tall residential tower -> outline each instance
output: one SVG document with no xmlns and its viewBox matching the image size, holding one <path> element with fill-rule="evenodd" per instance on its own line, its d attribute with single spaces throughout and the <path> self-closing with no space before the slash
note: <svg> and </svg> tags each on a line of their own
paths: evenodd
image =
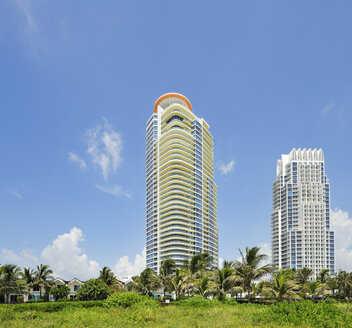
<svg viewBox="0 0 352 328">
<path fill-rule="evenodd" d="M 313 280 L 322 269 L 329 269 L 332 275 L 335 269 L 334 240 L 334 233 L 330 227 L 331 210 L 330 205 L 330 184 L 325 172 L 324 154 L 322 150 L 293 149 L 288 155 L 284 155 L 278 160 L 277 165 L 276 179 L 273 185 L 272 241 L 272 249 L 273 265 L 277 268 L 299 268 L 307 267 L 313 269 Z"/>
<path fill-rule="evenodd" d="M 218 258 L 218 235 L 216 214 L 217 188 L 213 177 L 214 171 L 213 138 L 209 131 L 209 126 L 205 120 L 194 115 L 190 101 L 183 95 L 176 93 L 169 93 L 159 97 L 154 106 L 154 112 L 147 122 L 146 131 L 146 241 L 147 267 L 158 272 L 162 259 L 173 258 L 179 267 L 194 254 L 202 252 L 208 252 L 216 265 Z"/>
</svg>

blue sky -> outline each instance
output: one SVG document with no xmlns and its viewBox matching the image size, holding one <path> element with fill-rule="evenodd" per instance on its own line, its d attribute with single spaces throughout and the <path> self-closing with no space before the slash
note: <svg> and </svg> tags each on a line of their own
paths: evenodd
<svg viewBox="0 0 352 328">
<path fill-rule="evenodd" d="M 0 263 L 9 262 L 32 266 L 40 262 L 49 263 L 58 275 L 88 277 L 104 265 L 112 267 L 118 275 L 132 273 L 142 267 L 145 241 L 145 124 L 152 112 L 155 100 L 165 92 L 181 92 L 191 100 L 195 114 L 206 119 L 214 137 L 216 171 L 215 178 L 218 188 L 219 249 L 221 258 L 233 259 L 238 256 L 237 247 L 260 245 L 268 252 L 270 241 L 271 187 L 275 177 L 276 162 L 282 153 L 288 153 L 294 147 L 323 147 L 327 171 L 331 184 L 339 266 L 352 271 L 352 244 L 351 161 L 352 82 L 351 1 L 308 1 L 86 1 L 2 0 L 0 4 L 0 106 L 2 125 L 0 131 L 1 162 L 0 179 Z M 220 169 L 228 166 L 226 174 Z"/>
</svg>

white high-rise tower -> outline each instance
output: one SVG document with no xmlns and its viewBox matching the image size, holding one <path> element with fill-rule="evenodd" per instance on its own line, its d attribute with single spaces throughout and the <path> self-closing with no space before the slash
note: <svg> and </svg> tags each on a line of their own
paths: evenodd
<svg viewBox="0 0 352 328">
<path fill-rule="evenodd" d="M 277 165 L 276 179 L 273 185 L 272 239 L 272 249 L 273 265 L 277 268 L 299 268 L 307 267 L 313 269 L 313 280 L 322 269 L 329 269 L 332 275 L 335 269 L 334 234 L 330 227 L 331 212 L 330 205 L 330 184 L 325 172 L 324 154 L 322 150 L 293 149 L 288 155 L 284 155 L 278 160 Z"/>
<path fill-rule="evenodd" d="M 213 139 L 209 131 L 209 126 L 205 120 L 194 115 L 190 101 L 183 95 L 176 93 L 169 93 L 159 97 L 154 106 L 154 112 L 147 122 L 146 131 L 146 244 L 147 266 L 158 272 L 162 259 L 173 258 L 179 267 L 195 253 L 208 252 L 216 265 L 218 260 L 218 238 L 216 212 L 217 188 L 213 178 L 214 170 Z"/>
</svg>

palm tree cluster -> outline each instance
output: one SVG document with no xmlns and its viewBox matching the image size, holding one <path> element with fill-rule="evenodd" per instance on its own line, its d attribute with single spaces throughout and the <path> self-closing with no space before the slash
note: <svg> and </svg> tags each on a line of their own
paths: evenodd
<svg viewBox="0 0 352 328">
<path fill-rule="evenodd" d="M 240 251 L 241 257 L 235 261 L 224 261 L 221 267 L 214 266 L 212 259 L 207 253 L 200 253 L 195 255 L 181 267 L 176 266 L 175 260 L 169 258 L 162 261 L 158 275 L 150 268 L 145 269 L 140 275 L 133 277 L 133 287 L 138 293 L 151 295 L 158 289 L 164 298 L 167 292 L 175 294 L 177 300 L 186 297 L 197 295 L 205 297 L 216 297 L 220 300 L 224 300 L 226 296 L 236 297 L 240 294 L 245 296 L 248 302 L 256 298 L 274 299 L 278 301 L 302 299 L 317 299 L 328 296 L 341 299 L 352 298 L 352 273 L 340 270 L 333 278 L 328 270 L 322 270 L 315 281 L 313 277 L 313 272 L 310 268 L 274 270 L 269 264 L 263 264 L 268 255 L 260 254 L 260 247 L 246 248 L 245 252 Z M 23 268 L 10 264 L 0 266 L 0 299 L 7 303 L 11 301 L 9 295 L 27 293 L 36 288 L 42 298 L 42 290 L 46 297 L 54 283 L 53 272 L 48 265 L 41 264 L 34 270 L 30 268 Z M 102 280 L 112 290 L 118 290 L 122 285 L 117 279 L 111 269 L 104 267 L 100 271 L 98 279 Z"/>
<path fill-rule="evenodd" d="M 221 267 L 213 266 L 211 257 L 207 253 L 203 253 L 195 255 L 179 269 L 173 259 L 166 259 L 162 261 L 159 274 L 155 273 L 152 269 L 147 268 L 138 276 L 133 277 L 134 289 L 142 294 L 150 294 L 154 291 L 159 290 L 165 298 L 165 292 L 174 293 L 177 300 L 186 296 L 200 295 L 206 298 L 210 296 L 223 300 L 228 294 L 232 297 L 240 295 L 244 296 L 248 302 L 256 298 L 269 299 L 274 299 L 278 301 L 304 299 L 310 299 L 315 300 L 323 297 L 352 298 L 352 273 L 341 271 L 332 278 L 328 269 L 321 271 L 317 279 L 313 279 L 313 271 L 308 268 L 275 270 L 271 265 L 262 263 L 267 259 L 267 255 L 260 253 L 260 247 L 246 248 L 245 252 L 240 251 L 241 258 L 233 262 L 225 260 Z"/>
<path fill-rule="evenodd" d="M 313 300 L 328 296 L 343 299 L 352 297 L 352 274 L 341 270 L 332 278 L 328 269 L 322 269 L 315 281 L 312 280 L 313 271 L 308 268 L 303 268 L 298 270 L 288 269 L 282 269 L 272 274 L 272 280 L 268 282 L 264 282 L 264 286 L 262 295 L 271 296 L 280 301 L 296 299 L 309 299 Z"/>
<path fill-rule="evenodd" d="M 18 294 L 26 292 L 29 293 L 32 288 L 37 288 L 40 294 L 40 299 L 42 296 L 42 290 L 44 289 L 46 293 L 53 285 L 53 279 L 52 275 L 53 271 L 48 267 L 50 266 L 42 264 L 37 266 L 36 270 L 24 267 L 22 271 L 20 267 L 12 264 L 7 264 L 0 266 L 0 296 L 4 297 L 4 302 L 7 303 L 10 301 L 9 296 L 11 294 Z"/>
<path fill-rule="evenodd" d="M 139 276 L 133 277 L 135 290 L 143 294 L 150 294 L 157 289 L 161 289 L 164 298 L 166 292 L 174 292 L 177 300 L 184 296 L 200 295 L 204 297 L 214 296 L 222 300 L 229 294 L 233 296 L 245 292 L 249 295 L 251 294 L 253 286 L 252 282 L 261 278 L 271 272 L 271 265 L 261 265 L 261 263 L 267 256 L 259 253 L 261 248 L 257 247 L 249 248 L 247 246 L 245 253 L 241 252 L 241 259 L 233 262 L 225 261 L 221 267 L 212 266 L 212 259 L 208 253 L 201 253 L 195 255 L 180 268 L 176 266 L 175 260 L 169 258 L 162 261 L 159 274 L 157 274 L 150 268 L 145 269 Z M 249 302 L 251 297 L 248 297 Z"/>
</svg>

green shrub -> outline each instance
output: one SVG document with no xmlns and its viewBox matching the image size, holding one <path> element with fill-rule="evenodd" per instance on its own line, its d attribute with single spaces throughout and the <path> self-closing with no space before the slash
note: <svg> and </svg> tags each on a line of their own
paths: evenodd
<svg viewBox="0 0 352 328">
<path fill-rule="evenodd" d="M 107 308 L 112 308 L 121 307 L 125 308 L 134 306 L 135 305 L 141 305 L 150 307 L 154 307 L 158 306 L 158 303 L 151 298 L 151 297 L 129 292 L 119 292 L 113 294 L 106 299 L 103 306 Z"/>
<path fill-rule="evenodd" d="M 44 303 L 44 299 L 40 298 L 41 299 L 32 299 L 27 301 L 26 303 Z"/>
<path fill-rule="evenodd" d="M 212 299 L 212 300 L 204 298 L 205 297 L 199 296 L 195 296 L 184 300 L 182 300 L 176 303 L 177 306 L 179 306 L 187 308 L 196 308 L 211 307 L 221 305 L 221 302 L 216 299 Z"/>
<path fill-rule="evenodd" d="M 339 302 L 335 299 L 331 297 L 327 297 L 324 301 L 325 303 L 330 304 L 335 304 Z"/>
<path fill-rule="evenodd" d="M 51 288 L 50 293 L 50 294 L 54 296 L 56 300 L 64 299 L 67 298 L 70 292 L 70 288 L 68 286 L 64 285 L 60 286 Z"/>
<path fill-rule="evenodd" d="M 87 281 L 86 281 L 77 292 L 77 298 L 82 301 L 90 301 L 103 300 L 107 298 L 111 293 L 111 291 L 107 285 L 106 283 L 99 279 L 91 279 Z"/>
<path fill-rule="evenodd" d="M 254 314 L 253 317 L 253 321 L 257 323 L 270 323 L 275 322 L 281 325 L 290 324 L 300 326 L 327 327 L 325 328 L 336 327 L 352 327 L 352 321 L 336 306 L 325 302 L 313 303 L 312 301 L 306 300 L 307 301 L 289 302 L 281 302 L 276 305 L 272 305 L 263 312 Z"/>
<path fill-rule="evenodd" d="M 235 298 L 225 297 L 223 301 L 221 302 L 224 304 L 233 305 L 237 305 L 238 303 Z"/>
<path fill-rule="evenodd" d="M 20 303 L 24 303 L 24 296 L 17 296 L 17 302 Z"/>
</svg>

